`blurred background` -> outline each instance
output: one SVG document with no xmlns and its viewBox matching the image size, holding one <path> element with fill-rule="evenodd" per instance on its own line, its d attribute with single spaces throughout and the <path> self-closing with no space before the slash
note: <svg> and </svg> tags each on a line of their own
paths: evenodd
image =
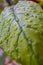
<svg viewBox="0 0 43 65">
<path fill-rule="evenodd" d="M 11 4 L 13 5 L 16 4 L 19 0 L 0 0 L 0 14 L 2 10 L 3 10 L 6 6 L 9 6 L 9 4 L 11 5 Z M 8 4 L 8 3 L 10 3 Z"/>
</svg>

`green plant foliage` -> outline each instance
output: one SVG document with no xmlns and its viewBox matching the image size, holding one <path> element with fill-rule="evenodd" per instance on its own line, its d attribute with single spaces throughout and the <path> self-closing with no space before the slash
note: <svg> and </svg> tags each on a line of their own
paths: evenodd
<svg viewBox="0 0 43 65">
<path fill-rule="evenodd" d="M 6 7 L 2 13 L 1 12 L 0 19 L 0 47 L 3 48 L 3 49 L 6 53 L 8 55 L 13 59 L 22 64 L 23 65 L 43 65 L 43 11 L 39 5 L 31 1 L 27 2 L 29 1 L 22 1 L 17 4 L 17 5 L 9 7 Z"/>
</svg>

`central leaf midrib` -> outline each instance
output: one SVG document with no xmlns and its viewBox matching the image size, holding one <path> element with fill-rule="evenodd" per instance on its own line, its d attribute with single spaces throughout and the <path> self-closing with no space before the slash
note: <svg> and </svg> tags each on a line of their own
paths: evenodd
<svg viewBox="0 0 43 65">
<path fill-rule="evenodd" d="M 24 35 L 24 37 L 26 40 L 28 45 L 27 46 L 29 45 L 28 40 L 28 39 L 25 34 L 23 30 L 21 24 L 20 26 L 19 20 L 14 10 L 14 8 L 12 8 L 13 13 L 14 17 L 17 23 Z M 32 50 L 32 54 L 33 56 L 33 52 L 34 52 L 32 48 L 32 45 L 30 43 L 30 47 Z M 32 62 L 30 58 L 30 65 L 31 65 L 31 61 Z M 18 37 L 17 42 L 19 39 Z M 18 47 L 18 42 L 17 45 Z M 18 20 L 16 20 L 16 19 L 17 19 Z M 19 36 L 20 36 L 20 35 L 19 34 Z M 17 51 L 17 53 L 18 53 L 18 52 Z M 32 57 L 32 56 L 31 55 L 31 57 Z"/>
</svg>

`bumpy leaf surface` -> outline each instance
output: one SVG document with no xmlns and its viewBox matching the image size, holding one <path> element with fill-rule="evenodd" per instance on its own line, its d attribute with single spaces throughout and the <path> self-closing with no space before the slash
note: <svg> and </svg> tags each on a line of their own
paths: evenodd
<svg viewBox="0 0 43 65">
<path fill-rule="evenodd" d="M 9 7 L 6 7 L 2 13 L 1 12 L 0 19 L 0 47 L 3 48 L 3 49 L 10 57 L 23 65 L 43 65 L 43 11 L 39 5 L 31 1 L 27 2 L 29 1 L 22 1 L 24 2 L 19 2 L 17 5 Z"/>
</svg>

